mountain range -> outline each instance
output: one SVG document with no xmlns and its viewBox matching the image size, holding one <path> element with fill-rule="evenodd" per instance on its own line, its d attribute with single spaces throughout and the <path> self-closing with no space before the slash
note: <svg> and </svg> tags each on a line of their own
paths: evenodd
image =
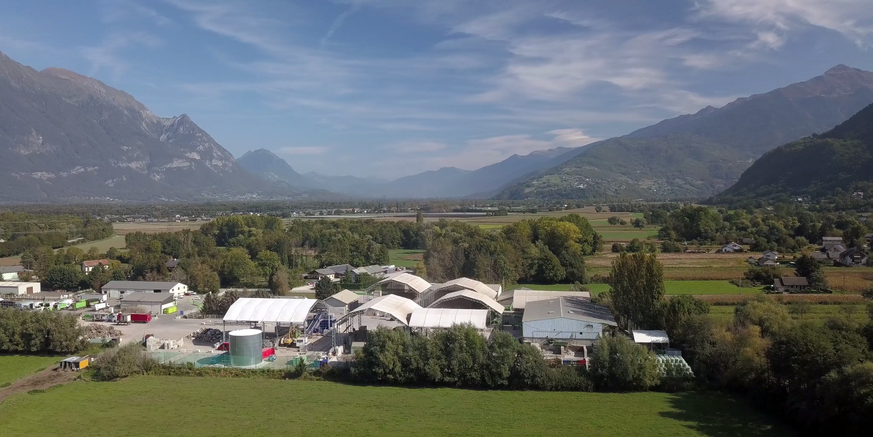
<svg viewBox="0 0 873 437">
<path fill-rule="evenodd" d="M 766 93 L 736 100 L 721 108 L 706 107 L 695 114 L 676 117 L 636 131 L 628 135 L 592 144 L 573 158 L 548 170 L 534 174 L 503 189 L 496 197 L 503 199 L 551 198 L 570 199 L 615 199 L 619 198 L 657 200 L 707 197 L 719 192 L 733 184 L 744 170 L 763 154 L 776 147 L 812 134 L 825 131 L 844 121 L 873 101 L 873 73 L 839 65 L 812 79 Z"/>
<path fill-rule="evenodd" d="M 251 150 L 237 160 L 185 114 L 168 118 L 156 116 L 132 96 L 92 78 L 56 67 L 38 71 L 20 64 L 0 52 L 0 202 L 124 200 L 138 201 L 316 197 L 336 199 L 337 195 L 375 198 L 613 199 L 636 198 L 653 200 L 708 197 L 732 185 L 754 160 L 775 147 L 834 127 L 873 102 L 873 73 L 840 65 L 813 79 L 761 94 L 735 100 L 722 108 L 707 107 L 694 114 L 676 117 L 616 138 L 573 149 L 559 148 L 512 156 L 500 162 L 472 171 L 448 167 L 391 180 L 299 173 L 290 164 L 266 149 Z"/>
<path fill-rule="evenodd" d="M 139 200 L 169 200 L 262 195 L 272 190 L 267 184 L 239 167 L 231 154 L 185 115 L 168 118 L 158 117 L 127 93 L 110 87 L 99 81 L 64 69 L 50 68 L 40 71 L 21 65 L 0 52 L 0 187 L 0 201 Z"/>
<path fill-rule="evenodd" d="M 869 188 L 873 182 L 873 105 L 869 105 L 844 123 L 823 134 L 809 137 L 784 145 L 766 153 L 744 172 L 736 184 L 714 198 L 711 202 L 724 203 L 781 197 L 785 200 L 791 197 L 824 197 L 841 191 L 846 194 L 853 193 L 856 189 Z"/>
<path fill-rule="evenodd" d="M 313 189 L 317 188 L 361 197 L 378 198 L 455 198 L 466 197 L 487 198 L 494 194 L 495 190 L 519 177 L 562 162 L 557 160 L 576 149 L 555 148 L 550 150 L 537 151 L 524 155 L 514 155 L 500 162 L 472 171 L 451 167 L 447 167 L 387 181 L 349 176 L 329 176 L 313 173 L 301 174 L 294 170 L 285 160 L 264 148 L 247 152 L 237 160 L 240 166 L 267 181 L 285 183 L 293 187 Z"/>
</svg>

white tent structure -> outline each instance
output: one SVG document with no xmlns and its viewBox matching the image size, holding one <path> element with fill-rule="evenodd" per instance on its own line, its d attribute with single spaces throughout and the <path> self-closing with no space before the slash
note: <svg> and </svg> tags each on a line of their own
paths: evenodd
<svg viewBox="0 0 873 437">
<path fill-rule="evenodd" d="M 455 325 L 468 324 L 480 330 L 484 330 L 487 325 L 488 310 L 453 309 L 435 308 L 421 308 L 413 311 L 410 316 L 409 325 L 410 328 L 425 328 L 429 329 L 438 328 L 449 328 Z"/>
<path fill-rule="evenodd" d="M 386 278 L 378 282 L 374 287 L 380 289 L 383 295 L 393 294 L 414 300 L 417 300 L 422 293 L 432 286 L 431 284 L 422 278 L 408 273 L 404 273 Z"/>
<path fill-rule="evenodd" d="M 418 304 L 411 300 L 398 295 L 391 294 L 375 298 L 350 311 L 343 317 L 337 321 L 338 332 L 343 332 L 352 326 L 352 318 L 369 312 L 379 315 L 386 315 L 403 325 L 408 325 L 408 317 L 412 312 L 421 308 Z"/>
<path fill-rule="evenodd" d="M 450 293 L 438 299 L 428 306 L 428 308 L 442 308 L 465 309 L 489 309 L 500 314 L 504 312 L 505 308 L 499 303 L 493 299 L 485 295 L 469 290 L 463 290 Z"/>
<path fill-rule="evenodd" d="M 224 322 L 242 322 L 275 323 L 299 325 L 305 323 L 308 315 L 318 300 L 312 299 L 293 299 L 241 298 L 232 304 L 223 318 Z"/>
<path fill-rule="evenodd" d="M 433 284 L 431 287 L 421 294 L 419 301 L 422 305 L 426 306 L 448 294 L 453 292 L 465 290 L 473 291 L 486 296 L 492 299 L 497 299 L 503 289 L 498 285 L 496 289 L 479 281 L 471 279 L 465 277 L 461 277 L 441 284 Z"/>
<path fill-rule="evenodd" d="M 633 330 L 632 333 L 634 342 L 638 344 L 669 344 L 669 337 L 665 330 Z"/>
</svg>

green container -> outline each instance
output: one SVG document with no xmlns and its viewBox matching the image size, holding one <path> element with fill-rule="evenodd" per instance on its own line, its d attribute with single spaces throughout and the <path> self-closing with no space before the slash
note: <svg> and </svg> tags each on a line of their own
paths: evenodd
<svg viewBox="0 0 873 437">
<path fill-rule="evenodd" d="M 87 303 L 86 301 L 79 301 L 75 303 L 73 307 L 76 309 L 80 309 L 86 307 Z"/>
<path fill-rule="evenodd" d="M 177 307 L 175 306 L 171 306 L 173 307 L 166 308 L 163 310 L 163 314 L 170 314 L 178 312 L 177 311 Z"/>
</svg>

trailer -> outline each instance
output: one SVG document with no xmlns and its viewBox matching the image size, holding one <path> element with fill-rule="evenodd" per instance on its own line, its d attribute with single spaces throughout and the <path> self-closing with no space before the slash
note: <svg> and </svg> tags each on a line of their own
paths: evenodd
<svg viewBox="0 0 873 437">
<path fill-rule="evenodd" d="M 108 306 L 108 304 L 104 302 L 101 302 L 94 305 L 93 308 L 95 311 L 99 311 L 107 308 Z"/>
<path fill-rule="evenodd" d="M 114 317 L 116 324 L 122 325 L 126 325 L 130 323 L 131 321 L 131 317 L 132 316 L 119 313 L 114 316 Z"/>
<path fill-rule="evenodd" d="M 152 318 L 150 313 L 145 313 L 147 314 L 132 314 L 127 317 L 129 317 L 131 322 L 140 323 L 146 323 L 150 322 Z"/>
<path fill-rule="evenodd" d="M 177 312 L 177 306 L 173 306 L 163 309 L 163 314 L 172 314 Z"/>
<path fill-rule="evenodd" d="M 87 306 L 87 301 L 83 300 L 75 303 L 72 307 L 72 309 L 79 309 L 83 308 Z"/>
</svg>

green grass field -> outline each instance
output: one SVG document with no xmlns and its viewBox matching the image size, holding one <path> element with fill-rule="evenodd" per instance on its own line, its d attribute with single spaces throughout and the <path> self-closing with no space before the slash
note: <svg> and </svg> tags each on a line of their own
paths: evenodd
<svg viewBox="0 0 873 437">
<path fill-rule="evenodd" d="M 57 364 L 62 357 L 48 356 L 33 356 L 11 355 L 0 355 L 0 385 L 12 382 L 44 369 L 49 366 Z"/>
<path fill-rule="evenodd" d="M 726 281 L 664 281 L 666 292 L 669 295 L 699 295 L 722 294 L 762 294 L 761 290 L 754 288 L 746 288 L 740 289 Z M 518 287 L 525 287 L 537 290 L 552 291 L 569 291 L 572 284 L 553 284 L 549 285 L 529 284 L 519 284 Z M 596 295 L 609 289 L 608 284 L 584 284 L 590 290 L 592 295 Z"/>
<path fill-rule="evenodd" d="M 410 268 L 415 266 L 422 258 L 425 250 L 423 250 L 390 249 L 389 252 L 389 263 L 397 266 Z"/>
<path fill-rule="evenodd" d="M 126 247 L 125 236 L 116 234 L 105 239 L 78 244 L 72 246 L 80 249 L 87 252 L 91 247 L 96 247 L 101 254 L 113 247 L 117 249 L 122 249 Z"/>
<path fill-rule="evenodd" d="M 833 318 L 845 320 L 850 320 L 860 324 L 864 324 L 869 322 L 869 318 L 867 314 L 865 305 L 854 304 L 844 305 L 835 305 L 811 304 L 804 306 L 800 306 L 796 304 L 785 304 L 794 320 L 808 322 L 815 324 L 822 324 L 827 320 Z M 710 305 L 710 315 L 715 319 L 725 323 L 730 323 L 733 319 L 734 312 L 736 307 L 732 305 Z"/>
<path fill-rule="evenodd" d="M 41 393 L 16 395 L 0 405 L 0 428 L 4 437 L 42 435 L 86 435 L 94 433 L 96 424 L 103 423 L 122 434 L 131 436 L 300 435 L 319 435 L 330 431 L 343 435 L 390 436 L 403 435 L 559 435 L 572 430 L 573 434 L 597 436 L 786 436 L 791 434 L 771 418 L 753 410 L 740 400 L 717 393 L 642 393 L 620 394 L 484 391 L 471 390 L 356 386 L 325 382 L 179 377 L 134 377 L 120 382 L 104 383 L 78 381 Z M 70 408 L 74 406 L 104 405 L 107 399 L 124 400 L 120 408 Z"/>
</svg>

